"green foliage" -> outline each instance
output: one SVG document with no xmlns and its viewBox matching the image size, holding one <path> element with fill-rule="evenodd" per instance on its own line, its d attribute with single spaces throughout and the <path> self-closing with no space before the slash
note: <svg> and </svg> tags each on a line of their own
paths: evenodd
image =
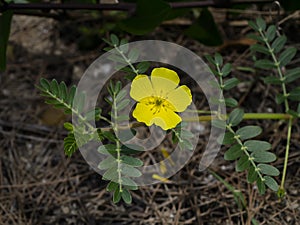
<svg viewBox="0 0 300 225">
<path fill-rule="evenodd" d="M 199 17 L 186 31 L 185 29 L 185 34 L 192 38 L 197 40 L 202 43 L 209 46 L 214 46 L 221 45 L 223 42 L 221 35 L 214 21 L 214 19 L 212 15 L 208 9 L 202 9 Z"/>
<path fill-rule="evenodd" d="M 228 116 L 226 121 L 222 120 L 222 115 L 217 115 L 217 119 L 213 121 L 212 125 L 219 128 L 226 128 L 227 130 L 224 136 L 218 138 L 218 142 L 224 145 L 231 145 L 224 155 L 224 160 L 236 160 L 236 171 L 241 172 L 247 170 L 247 182 L 252 183 L 257 182 L 258 189 L 261 194 L 265 193 L 266 186 L 273 190 L 278 189 L 278 186 L 276 182 L 271 176 L 278 176 L 279 172 L 276 168 L 268 164 L 276 160 L 276 154 L 267 151 L 272 147 L 267 141 L 252 140 L 248 140 L 261 134 L 262 130 L 259 126 L 250 125 L 241 127 L 240 124 L 244 117 L 244 110 L 235 107 Z M 210 56 L 206 57 L 213 67 L 212 71 L 219 80 L 219 84 L 217 84 L 221 91 L 222 96 L 224 91 L 234 88 L 239 82 L 239 80 L 235 78 L 230 78 L 224 81 L 224 79 L 230 72 L 231 68 L 231 64 L 224 64 L 222 56 L 219 54 L 215 54 L 214 58 Z M 259 20 L 256 24 L 250 22 L 251 26 L 257 29 L 263 28 L 266 29 L 264 21 Z M 259 52 L 263 52 L 268 53 L 267 49 L 257 45 L 253 45 L 252 50 L 256 49 Z M 228 98 L 225 98 L 225 102 L 227 106 L 236 107 L 238 102 L 234 99 L 229 100 L 235 104 L 228 104 Z M 274 27 L 268 30 L 268 37 L 270 40 L 274 39 Z M 265 64 L 265 61 L 261 60 L 259 65 Z M 232 129 L 237 126 L 236 130 Z"/>
<path fill-rule="evenodd" d="M 134 15 L 125 20 L 121 21 L 119 25 L 122 29 L 133 34 L 142 35 L 147 33 L 151 31 L 161 23 L 167 17 L 171 10 L 170 6 L 166 1 L 160 0 L 151 1 L 147 0 L 138 0 L 137 3 L 137 7 Z"/>
<path fill-rule="evenodd" d="M 137 49 L 129 49 L 129 47 L 128 43 L 126 39 L 123 39 L 119 40 L 119 39 L 116 35 L 112 34 L 111 34 L 109 40 L 105 39 L 103 39 L 106 43 L 110 45 L 110 47 L 104 49 L 107 51 L 110 51 L 111 55 L 108 58 L 116 63 L 117 63 L 116 69 L 117 69 L 126 73 L 125 79 L 132 80 L 136 75 L 144 73 L 148 70 L 150 66 L 150 62 L 140 62 L 135 65 L 133 64 L 138 60 L 139 56 L 139 53 Z"/>
<path fill-rule="evenodd" d="M 137 186 L 131 178 L 139 177 L 143 174 L 136 168 L 142 166 L 143 162 L 139 159 L 138 159 L 128 155 L 132 153 L 131 149 L 126 146 L 129 151 L 125 151 L 121 144 L 122 134 L 120 138 L 115 136 L 119 134 L 120 130 L 118 123 L 120 117 L 123 117 L 119 113 L 124 107 L 128 105 L 129 99 L 125 98 L 127 92 L 123 89 L 120 81 L 115 83 L 115 85 L 112 81 L 108 87 L 108 92 L 112 100 L 110 102 L 112 107 L 112 111 L 111 115 L 112 119 L 111 124 L 114 135 L 110 132 L 103 133 L 104 137 L 108 139 L 112 144 L 102 145 L 98 148 L 98 152 L 105 155 L 107 157 L 99 163 L 98 168 L 101 170 L 105 170 L 103 177 L 104 180 L 109 180 L 110 182 L 107 187 L 107 190 L 113 192 L 113 202 L 118 203 L 122 199 L 128 204 L 130 204 L 132 200 L 130 190 L 136 190 Z M 116 38 L 111 42 L 117 44 L 118 42 Z"/>
<path fill-rule="evenodd" d="M 238 102 L 236 99 L 232 98 L 223 98 L 223 91 L 225 90 L 229 90 L 237 86 L 239 82 L 240 81 L 236 78 L 231 78 L 227 79 L 227 77 L 224 81 L 224 78 L 228 76 L 231 72 L 232 66 L 229 62 L 223 65 L 223 60 L 222 56 L 218 53 L 216 53 L 214 57 L 207 55 L 205 56 L 208 61 L 211 65 L 211 72 L 218 78 L 219 82 L 219 83 L 215 84 L 211 84 L 212 86 L 216 86 L 219 88 L 220 92 L 219 99 L 214 96 L 209 99 L 209 102 L 213 104 L 220 105 L 225 104 L 225 106 L 230 107 L 236 107 L 238 106 Z"/>
<path fill-rule="evenodd" d="M 182 150 L 194 150 L 194 147 L 192 143 L 191 142 L 191 138 L 195 137 L 194 136 L 194 134 L 187 129 L 187 124 L 183 122 L 182 122 L 175 127 L 177 128 L 172 129 L 172 139 L 173 143 L 178 143 L 179 148 Z"/>
<path fill-rule="evenodd" d="M 284 196 L 284 190 L 285 178 L 288 165 L 288 160 L 293 119 L 299 117 L 299 104 L 296 110 L 291 109 L 290 105 L 290 101 L 299 101 L 300 97 L 300 87 L 297 87 L 290 91 L 288 91 L 288 84 L 296 80 L 300 77 L 300 68 L 284 69 L 294 58 L 297 52 L 296 48 L 290 47 L 285 48 L 285 46 L 287 39 L 285 35 L 277 36 L 276 29 L 273 24 L 268 26 L 262 18 L 257 18 L 256 21 L 250 21 L 249 25 L 254 29 L 256 33 L 249 36 L 259 42 L 250 48 L 254 53 L 258 52 L 262 54 L 264 58 L 257 60 L 255 56 L 255 67 L 266 70 L 276 71 L 276 74 L 266 77 L 263 79 L 265 83 L 275 85 L 280 85 L 283 93 L 278 93 L 275 98 L 275 102 L 278 104 L 284 104 L 285 112 L 292 116 L 288 121 L 287 137 L 286 150 L 281 183 L 279 189 L 277 182 L 270 176 L 277 176 L 280 172 L 274 167 L 267 164 L 259 164 L 258 167 L 261 173 L 266 175 L 261 181 L 257 183 L 262 194 L 265 189 L 265 185 L 271 189 L 278 192 L 278 196 L 280 197 Z M 253 161 L 260 163 L 269 163 L 276 160 L 276 156 L 272 153 L 255 149 L 255 144 L 251 143 L 253 152 L 251 154 Z M 265 149 L 269 149 L 270 146 L 264 145 Z"/>
<path fill-rule="evenodd" d="M 64 140 L 64 151 L 67 156 L 71 157 L 74 152 L 81 146 L 91 140 L 98 140 L 101 136 L 101 131 L 98 130 L 91 126 L 88 122 L 94 120 L 99 120 L 102 118 L 100 109 L 96 107 L 95 109 L 89 111 L 83 116 L 83 107 L 85 103 L 85 97 L 84 93 L 78 93 L 77 99 L 74 99 L 76 92 L 76 87 L 73 85 L 69 90 L 64 82 L 58 83 L 54 78 L 51 82 L 43 78 L 40 81 L 40 85 L 36 87 L 41 91 L 41 95 L 46 98 L 45 102 L 54 106 L 55 107 L 63 110 L 65 114 L 70 114 L 74 113 L 79 119 L 79 123 L 75 126 L 69 122 L 64 124 L 65 129 L 69 132 L 67 137 Z"/>
</svg>

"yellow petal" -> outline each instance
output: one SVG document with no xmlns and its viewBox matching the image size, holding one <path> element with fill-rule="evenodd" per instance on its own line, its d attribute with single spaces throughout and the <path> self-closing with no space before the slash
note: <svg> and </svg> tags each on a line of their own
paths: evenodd
<svg viewBox="0 0 300 225">
<path fill-rule="evenodd" d="M 134 100 L 139 101 L 144 98 L 148 97 L 154 94 L 153 88 L 148 76 L 144 75 L 137 75 L 132 82 L 130 91 L 130 95 Z"/>
<path fill-rule="evenodd" d="M 153 86 L 153 90 L 154 90 L 156 96 L 162 97 L 166 97 L 167 93 L 174 89 L 178 86 L 180 80 L 176 72 L 172 70 L 166 68 L 160 67 L 162 68 L 156 68 L 152 70 L 151 77 L 151 81 Z"/>
<path fill-rule="evenodd" d="M 167 100 L 175 107 L 175 111 L 180 112 L 184 111 L 190 104 L 192 101 L 192 95 L 190 90 L 186 85 L 182 85 L 176 89 L 169 92 L 167 96 Z"/>
<path fill-rule="evenodd" d="M 181 122 L 181 117 L 177 115 L 174 111 L 168 110 L 161 110 L 161 112 L 157 114 L 155 118 L 153 119 L 153 123 L 160 127 L 164 130 L 166 130 L 174 128 Z"/>
<path fill-rule="evenodd" d="M 147 126 L 151 126 L 153 123 L 153 112 L 151 110 L 151 106 L 147 105 L 143 102 L 142 103 L 138 103 L 132 114 L 135 119 L 136 117 L 137 121 L 145 123 Z"/>
<path fill-rule="evenodd" d="M 137 121 L 145 123 L 147 126 L 151 126 L 153 123 L 160 127 L 164 130 L 167 130 L 176 127 L 177 124 L 181 122 L 181 118 L 173 111 L 168 108 L 161 108 L 160 112 L 154 113 L 153 109 L 153 105 L 146 104 L 146 100 L 142 102 L 137 104 L 136 107 L 133 112 L 133 117 L 137 119 Z"/>
</svg>

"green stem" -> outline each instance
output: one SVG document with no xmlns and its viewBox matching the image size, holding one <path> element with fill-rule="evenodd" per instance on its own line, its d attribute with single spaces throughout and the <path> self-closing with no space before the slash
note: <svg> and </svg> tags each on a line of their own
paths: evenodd
<svg viewBox="0 0 300 225">
<path fill-rule="evenodd" d="M 71 104 L 70 106 L 69 104 L 68 104 L 57 96 L 51 93 L 50 91 L 46 90 L 45 92 L 50 96 L 58 101 L 62 104 L 67 108 L 73 112 L 71 113 L 73 113 L 78 117 L 81 122 L 82 122 L 93 132 L 97 131 L 97 129 L 91 125 L 91 124 L 86 121 L 86 118 L 81 115 L 78 111 L 79 110 L 74 109 Z"/>
<path fill-rule="evenodd" d="M 290 147 L 290 143 L 292 127 L 292 123 L 293 119 L 289 119 L 288 126 L 287 139 L 285 155 L 284 165 L 283 169 L 281 182 L 280 189 L 282 191 L 284 191 L 284 186 L 286 174 L 288 165 L 289 151 Z"/>
<path fill-rule="evenodd" d="M 274 55 L 274 50 L 270 45 L 267 38 L 261 29 L 260 31 L 259 29 L 260 34 L 262 37 L 272 57 L 275 66 L 281 81 L 285 81 L 284 80 L 284 76 L 280 67 L 280 63 L 277 59 L 275 53 Z M 285 98 L 284 102 L 285 108 L 285 112 L 288 112 L 289 108 L 289 106 L 288 102 L 286 98 L 288 95 L 285 83 L 283 82 L 282 83 L 282 88 L 283 94 Z"/>
<path fill-rule="evenodd" d="M 221 70 L 220 69 L 219 64 L 216 64 L 217 71 L 219 78 L 220 85 L 219 86 L 221 90 L 220 92 L 219 99 L 223 99 L 224 84 Z M 218 108 L 218 112 L 219 118 L 222 112 L 221 111 L 221 106 L 219 103 Z"/>
<path fill-rule="evenodd" d="M 116 147 L 117 157 L 116 162 L 117 160 L 117 168 L 118 178 L 119 188 L 119 192 L 121 192 L 123 191 L 122 186 L 122 182 L 121 165 L 121 147 L 120 142 L 118 138 L 117 137 L 115 141 L 116 143 Z M 113 99 L 113 103 L 114 117 L 116 121 L 118 115 L 117 112 L 116 97 L 116 93 L 114 93 Z M 118 125 L 116 123 L 112 122 L 111 121 L 112 127 L 116 135 L 118 134 Z"/>
<path fill-rule="evenodd" d="M 288 124 L 287 139 L 286 147 L 285 152 L 284 167 L 283 169 L 281 183 L 280 188 L 278 192 L 281 195 L 283 195 L 285 191 L 284 190 L 284 186 L 287 168 L 288 162 L 289 152 L 291 135 L 292 125 L 293 118 L 289 118 Z M 263 38 L 266 45 L 271 55 L 277 70 L 279 76 L 281 81 L 284 81 L 285 78 L 283 74 L 280 66 L 280 62 L 277 59 L 274 53 L 274 48 L 273 50 L 268 41 L 262 30 L 259 30 L 260 34 Z M 284 102 L 285 108 L 285 112 L 288 112 L 289 110 L 289 104 L 287 99 L 288 95 L 286 86 L 284 82 L 282 82 L 282 89 L 284 97 L 285 97 Z"/>
<path fill-rule="evenodd" d="M 121 49 L 117 47 L 119 46 L 114 45 L 114 47 L 126 62 L 130 67 L 135 74 L 138 75 L 138 71 L 133 65 L 130 60 L 130 59 L 127 58 L 123 52 L 124 51 L 119 50 Z"/>
<path fill-rule="evenodd" d="M 235 136 L 234 137 L 234 138 L 241 147 L 241 151 L 242 149 L 244 153 L 248 158 L 248 159 L 252 165 L 262 181 L 264 181 L 264 179 L 259 169 L 254 162 L 252 157 L 250 155 L 247 150 L 247 147 L 244 145 L 239 137 L 231 127 L 232 126 L 226 125 L 226 129 Z"/>
<path fill-rule="evenodd" d="M 277 113 L 245 113 L 243 117 L 244 120 L 258 120 L 262 119 L 263 120 L 267 119 L 274 120 L 288 120 L 292 118 L 293 117 L 289 114 Z M 183 121 L 189 122 L 206 121 L 210 121 L 215 118 L 215 117 L 208 115 L 203 115 L 205 116 L 193 117 L 187 117 L 183 118 Z M 223 117 L 228 117 L 228 115 L 220 115 Z"/>
</svg>

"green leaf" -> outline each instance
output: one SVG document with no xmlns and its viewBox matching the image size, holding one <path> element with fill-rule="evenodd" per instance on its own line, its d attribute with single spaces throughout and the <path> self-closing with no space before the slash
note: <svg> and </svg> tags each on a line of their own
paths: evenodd
<svg viewBox="0 0 300 225">
<path fill-rule="evenodd" d="M 226 121 L 217 119 L 213 119 L 211 122 L 212 126 L 217 127 L 215 128 L 225 129 L 226 127 Z"/>
<path fill-rule="evenodd" d="M 236 133 L 242 141 L 243 140 L 244 140 L 252 138 L 258 136 L 260 133 L 261 135 L 262 129 L 258 126 L 246 126 L 244 127 L 243 127 L 236 131 Z"/>
<path fill-rule="evenodd" d="M 232 126 L 236 126 L 243 120 L 244 112 L 242 109 L 237 108 L 233 110 L 229 115 L 228 121 L 227 123 Z"/>
<path fill-rule="evenodd" d="M 104 180 L 108 180 L 116 182 L 118 182 L 118 175 L 119 175 L 117 171 L 119 169 L 115 166 L 113 167 L 111 167 L 103 174 L 102 179 Z"/>
<path fill-rule="evenodd" d="M 124 163 L 134 167 L 138 167 L 143 166 L 143 161 L 139 160 L 141 159 L 134 158 L 126 155 L 122 155 L 124 156 L 121 156 L 122 163 Z"/>
<path fill-rule="evenodd" d="M 280 104 L 284 102 L 286 98 L 283 94 L 278 93 L 277 95 L 276 93 L 275 102 L 278 104 Z"/>
<path fill-rule="evenodd" d="M 300 87 L 296 87 L 296 88 L 292 90 L 289 94 L 288 99 L 295 101 L 300 101 Z"/>
<path fill-rule="evenodd" d="M 122 184 L 127 186 L 130 187 L 137 187 L 137 184 L 131 179 L 127 177 L 122 177 Z"/>
<path fill-rule="evenodd" d="M 231 78 L 227 80 L 224 82 L 224 90 L 229 90 L 234 87 L 239 83 L 239 80 L 236 78 Z"/>
<path fill-rule="evenodd" d="M 271 144 L 265 141 L 253 140 L 249 140 L 244 143 L 244 146 L 246 146 L 248 151 L 252 152 L 257 151 L 265 151 L 270 150 L 272 146 L 271 145 Z"/>
<path fill-rule="evenodd" d="M 194 147 L 190 141 L 186 139 L 182 139 L 182 141 L 178 143 L 181 150 L 187 150 L 185 149 L 189 150 L 193 150 L 194 148 Z"/>
<path fill-rule="evenodd" d="M 272 42 L 274 40 L 276 33 L 277 30 L 275 25 L 270 25 L 267 30 L 266 32 L 266 36 L 268 40 L 268 42 Z"/>
<path fill-rule="evenodd" d="M 74 152 L 78 149 L 77 143 L 76 141 L 73 133 L 69 133 L 67 137 L 65 138 L 64 139 L 64 151 L 67 156 L 71 157 Z"/>
<path fill-rule="evenodd" d="M 128 59 L 129 57 L 130 62 L 136 62 L 139 56 L 139 50 L 137 49 L 134 49 L 130 50 L 130 51 L 128 55 Z"/>
<path fill-rule="evenodd" d="M 11 24 L 13 13 L 13 11 L 9 10 L 0 13 L 0 54 L 0 71 L 5 71 L 6 67 L 6 51 L 9 37 Z"/>
<path fill-rule="evenodd" d="M 123 20 L 119 23 L 119 26 L 124 30 L 128 32 L 133 34 L 142 35 L 147 33 L 151 31 L 156 27 L 167 17 L 171 10 L 170 6 L 166 1 L 160 0 L 151 1 L 147 0 L 138 0 L 137 2 L 137 6 L 134 15 L 127 19 Z"/>
<path fill-rule="evenodd" d="M 236 166 L 236 170 L 237 172 L 241 172 L 248 169 L 250 165 L 250 162 L 247 155 L 244 155 L 237 161 Z"/>
<path fill-rule="evenodd" d="M 65 103 L 67 99 L 67 95 L 68 93 L 67 88 L 65 82 L 62 81 L 59 85 L 59 95 L 61 99 L 62 99 Z"/>
<path fill-rule="evenodd" d="M 208 46 L 214 46 L 221 45 L 223 42 L 222 37 L 215 22 L 213 17 L 208 9 L 202 9 L 201 14 L 195 23 L 191 25 L 188 29 L 184 31 L 185 34 L 190 37 Z"/>
<path fill-rule="evenodd" d="M 137 154 L 141 152 L 142 151 L 144 151 L 144 148 L 141 146 L 133 144 L 125 144 L 127 145 L 122 145 L 121 148 L 121 153 L 128 154 Z"/>
<path fill-rule="evenodd" d="M 247 181 L 250 183 L 252 183 L 257 180 L 258 176 L 258 174 L 253 166 L 251 165 L 248 171 L 247 177 Z"/>
<path fill-rule="evenodd" d="M 69 131 L 72 132 L 74 129 L 73 124 L 68 122 L 65 122 L 64 124 L 64 128 Z"/>
<path fill-rule="evenodd" d="M 129 44 L 128 46 L 128 41 L 125 39 L 121 39 L 119 48 L 123 54 L 126 54 L 128 52 Z"/>
<path fill-rule="evenodd" d="M 264 43 L 264 39 L 261 37 L 255 34 L 251 33 L 252 34 L 248 34 L 247 37 L 251 39 L 255 40 L 259 42 Z"/>
<path fill-rule="evenodd" d="M 256 31 L 260 30 L 259 29 L 259 28 L 255 22 L 253 21 L 248 21 L 248 25 L 253 29 Z"/>
<path fill-rule="evenodd" d="M 238 102 L 233 98 L 226 98 L 224 99 L 225 101 L 226 106 L 231 107 L 237 107 L 238 106 Z"/>
<path fill-rule="evenodd" d="M 275 167 L 271 165 L 265 164 L 260 164 L 257 166 L 262 174 L 273 176 L 278 176 L 280 173 L 280 171 Z"/>
<path fill-rule="evenodd" d="M 76 87 L 74 84 L 70 89 L 68 99 L 67 101 L 69 105 L 73 106 L 73 102 L 76 91 Z"/>
<path fill-rule="evenodd" d="M 278 78 L 273 76 L 270 76 L 263 78 L 263 81 L 267 84 L 276 84 L 280 85 L 279 84 L 281 85 L 283 83 L 280 78 Z"/>
<path fill-rule="evenodd" d="M 268 49 L 267 47 L 266 49 L 266 47 L 259 44 L 254 44 L 250 46 L 250 49 L 253 51 L 262 53 L 268 55 L 270 55 L 270 53 Z"/>
<path fill-rule="evenodd" d="M 83 111 L 85 103 L 85 98 L 86 98 L 84 93 L 82 92 L 78 93 L 76 93 L 76 96 L 74 100 L 74 107 L 80 114 Z"/>
<path fill-rule="evenodd" d="M 297 52 L 297 49 L 293 47 L 290 47 L 288 48 L 281 53 L 279 57 L 279 62 L 281 67 L 285 66 L 290 63 L 292 59 L 293 59 Z"/>
<path fill-rule="evenodd" d="M 118 46 L 119 44 L 119 39 L 115 34 L 111 34 L 110 37 L 111 42 L 113 46 Z"/>
<path fill-rule="evenodd" d="M 238 144 L 236 144 L 232 146 L 225 152 L 224 157 L 225 160 L 235 160 L 243 155 L 243 151 L 241 150 L 241 146 Z"/>
<path fill-rule="evenodd" d="M 265 193 L 266 187 L 264 182 L 260 179 L 258 179 L 257 182 L 257 186 L 260 194 L 263 195 Z"/>
<path fill-rule="evenodd" d="M 262 60 L 255 61 L 255 62 L 254 66 L 261 69 L 271 69 L 276 68 L 276 67 L 273 62 L 267 59 L 260 59 Z"/>
<path fill-rule="evenodd" d="M 59 92 L 59 87 L 57 86 L 59 86 L 57 81 L 54 79 L 53 79 L 50 84 L 50 89 L 51 93 L 57 96 L 58 96 Z"/>
<path fill-rule="evenodd" d="M 256 20 L 256 23 L 259 29 L 264 30 L 266 29 L 266 22 L 260 17 L 259 16 Z"/>
<path fill-rule="evenodd" d="M 300 69 L 298 66 L 298 68 L 287 70 L 285 74 L 285 83 L 289 83 L 294 81 L 300 78 Z"/>
<path fill-rule="evenodd" d="M 111 192 L 116 190 L 119 186 L 119 184 L 115 182 L 111 181 L 110 181 L 106 188 L 106 191 Z"/>
<path fill-rule="evenodd" d="M 287 40 L 286 36 L 284 35 L 277 37 L 273 42 L 271 46 L 272 50 L 273 48 L 274 53 L 277 53 L 281 51 L 285 44 Z"/>
<path fill-rule="evenodd" d="M 259 163 L 268 163 L 272 162 L 276 160 L 276 155 L 273 153 L 265 151 L 261 151 L 257 150 L 259 151 L 255 151 L 251 153 L 251 157 L 255 158 L 252 160 Z"/>
<path fill-rule="evenodd" d="M 116 167 L 117 163 L 116 158 L 112 157 L 113 156 L 108 156 L 107 158 L 103 160 L 99 163 L 98 167 L 100 170 L 104 170 L 108 169 L 112 167 Z"/>
<path fill-rule="evenodd" d="M 300 113 L 299 115 L 296 111 L 292 110 L 291 111 L 290 109 L 286 112 L 296 118 L 299 117 L 300 117 Z"/>
<path fill-rule="evenodd" d="M 102 132 L 103 136 L 110 141 L 115 142 L 116 138 L 114 134 L 110 131 L 106 131 Z"/>
<path fill-rule="evenodd" d="M 183 138 L 190 139 L 188 138 L 193 138 L 195 135 L 191 132 L 187 130 L 182 129 L 181 131 L 180 129 L 180 137 Z"/>
<path fill-rule="evenodd" d="M 40 79 L 40 84 L 43 89 L 45 90 L 49 90 L 50 89 L 50 85 L 49 81 L 43 78 Z"/>
<path fill-rule="evenodd" d="M 121 199 L 121 195 L 120 188 L 117 188 L 114 193 L 113 196 L 113 202 L 114 204 L 118 203 Z"/>
<path fill-rule="evenodd" d="M 121 69 L 124 64 L 124 66 L 127 65 L 127 63 L 123 57 L 117 54 L 115 54 L 111 53 L 107 58 L 112 61 L 115 62 L 123 64 L 121 66 L 120 64 Z"/>
<path fill-rule="evenodd" d="M 205 54 L 207 55 L 204 55 L 208 62 L 215 66 L 216 66 L 216 65 L 215 61 L 211 55 Z"/>
<path fill-rule="evenodd" d="M 144 73 L 149 69 L 150 65 L 150 63 L 145 61 L 143 62 L 139 62 L 141 63 L 137 64 L 136 69 L 137 69 L 139 74 Z"/>
<path fill-rule="evenodd" d="M 225 77 L 230 74 L 230 73 L 232 69 L 232 65 L 230 63 L 226 63 L 221 70 L 221 73 L 223 77 Z"/>
<path fill-rule="evenodd" d="M 214 60 L 217 67 L 221 67 L 223 64 L 223 56 L 222 58 L 221 54 L 217 53 L 215 53 Z"/>
<path fill-rule="evenodd" d="M 98 152 L 105 155 L 110 155 L 116 153 L 116 147 L 117 149 L 116 145 L 112 144 L 108 144 L 106 145 L 102 145 L 98 147 Z"/>
<path fill-rule="evenodd" d="M 122 163 L 121 166 L 121 173 L 125 175 L 125 176 L 134 177 L 140 177 L 142 174 L 138 169 L 134 168 L 134 167 L 124 163 Z"/>
<path fill-rule="evenodd" d="M 123 98 L 124 100 L 124 98 L 127 94 L 127 91 L 124 89 L 123 89 L 119 91 L 115 99 L 116 102 L 120 102 Z"/>
<path fill-rule="evenodd" d="M 120 111 L 127 107 L 129 105 L 130 101 L 130 99 L 123 99 L 121 102 L 117 103 L 117 110 Z"/>
<path fill-rule="evenodd" d="M 264 182 L 266 185 L 267 186 L 272 190 L 275 191 L 277 191 L 279 187 L 277 183 L 274 178 L 273 178 L 269 176 L 264 176 L 265 181 Z"/>
<path fill-rule="evenodd" d="M 132 198 L 130 193 L 127 189 L 123 189 L 121 194 L 122 198 L 123 199 L 125 203 L 130 204 L 132 203 Z"/>
<path fill-rule="evenodd" d="M 223 136 L 219 136 L 218 140 L 217 138 L 218 143 L 221 143 L 225 145 L 227 144 L 231 144 L 235 142 L 234 135 L 232 133 L 228 132 L 227 131 L 224 135 L 224 138 Z M 223 140 L 221 139 L 222 137 L 223 139 Z"/>
</svg>

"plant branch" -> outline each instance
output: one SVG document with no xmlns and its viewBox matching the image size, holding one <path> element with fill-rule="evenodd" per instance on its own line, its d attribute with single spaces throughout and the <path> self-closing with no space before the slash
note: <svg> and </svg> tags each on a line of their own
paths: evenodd
<svg viewBox="0 0 300 225">
<path fill-rule="evenodd" d="M 289 119 L 288 126 L 287 139 L 285 155 L 284 164 L 282 175 L 281 183 L 280 185 L 280 189 L 278 190 L 285 192 L 284 190 L 284 186 L 286 174 L 288 165 L 289 151 L 290 147 L 290 143 L 292 127 L 292 123 L 293 119 L 291 119 L 293 118 Z"/>
</svg>

